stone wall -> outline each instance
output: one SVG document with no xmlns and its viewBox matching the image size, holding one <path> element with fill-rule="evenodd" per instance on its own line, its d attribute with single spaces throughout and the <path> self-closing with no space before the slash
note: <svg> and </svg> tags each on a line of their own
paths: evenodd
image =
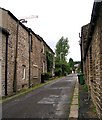
<svg viewBox="0 0 102 120">
<path fill-rule="evenodd" d="M 91 23 L 89 24 L 91 25 L 89 26 L 94 25 L 94 29 L 93 26 L 92 27 L 91 33 L 88 29 L 89 35 L 86 41 L 91 40 L 91 42 L 86 42 L 89 44 L 86 44 L 86 48 L 83 46 L 80 47 L 84 47 L 82 50 L 83 55 L 85 58 L 83 62 L 83 69 L 85 77 L 85 79 L 89 89 L 89 92 L 94 103 L 96 107 L 97 113 L 100 119 L 101 117 L 102 119 L 102 2 L 101 2 L 99 7 L 99 11 L 97 11 L 94 15 L 98 15 L 94 17 L 97 17 L 93 19 L 95 20 L 96 19 L 95 23 Z M 82 36 L 86 34 L 84 33 L 82 33 Z M 91 34 L 91 39 L 89 39 L 90 37 L 90 32 Z M 81 39 L 83 44 L 84 40 L 82 39 Z M 85 50 L 87 54 L 85 56 Z M 91 16 L 93 17 L 95 16 L 93 16 Z M 87 35 L 86 36 L 87 38 Z M 86 49 L 87 48 L 89 49 Z"/>
<path fill-rule="evenodd" d="M 8 68 L 7 66 L 8 71 L 7 78 L 7 89 L 8 87 L 7 92 L 8 94 L 12 94 L 13 93 L 13 89 L 14 75 L 14 71 L 15 57 L 14 59 L 15 55 L 16 41 L 16 37 L 17 27 L 17 23 L 11 16 L 6 13 L 4 18 L 3 16 L 2 19 L 6 22 L 2 25 L 5 27 L 6 27 L 7 30 L 10 34 L 8 42 L 8 66 L 7 64 Z M 6 17 L 6 21 L 5 20 Z"/>
<path fill-rule="evenodd" d="M 19 25 L 18 36 L 18 40 L 17 55 L 17 68 L 16 72 L 17 70 L 16 74 L 17 78 L 16 77 L 17 85 L 17 90 L 20 90 L 24 87 L 28 87 L 29 75 L 29 48 L 28 35 L 28 31 L 24 29 L 21 25 Z"/>
<path fill-rule="evenodd" d="M 1 81 L 2 80 L 2 32 L 0 31 L 0 97 L 2 96 L 2 81 Z M 2 26 L 2 18 L 0 18 L 0 26 Z M 0 10 L 0 16 L 2 16 L 2 10 Z M 0 110 L 1 110 L 2 108 Z M 0 106 L 1 107 L 1 106 Z"/>
<path fill-rule="evenodd" d="M 89 24 L 85 25 L 81 28 L 81 45 L 82 49 L 81 47 L 82 52 L 81 50 L 82 54 L 81 59 L 83 67 L 83 72 L 85 76 L 84 75 L 85 79 L 86 80 L 87 80 L 88 75 L 87 77 L 88 72 L 87 68 L 88 66 L 88 62 L 87 64 L 88 59 L 88 55 L 86 56 L 85 55 L 87 44 L 86 44 L 88 40 L 88 34 Z M 84 58 L 86 57 L 86 59 Z M 86 81 L 86 82 L 87 82 L 88 81 Z"/>
<path fill-rule="evenodd" d="M 31 47 L 30 45 L 31 49 L 31 53 L 29 54 L 31 54 L 31 58 L 29 59 L 31 59 L 30 64 L 31 72 L 30 73 L 31 85 L 33 85 L 37 84 L 41 82 L 41 41 L 38 39 L 37 38 L 35 34 L 33 33 L 30 35 L 32 36 L 31 39 Z"/>
<path fill-rule="evenodd" d="M 3 91 L 3 95 L 5 95 L 5 87 L 7 87 L 7 92 L 8 95 L 12 95 L 13 93 L 18 91 L 26 87 L 27 88 L 35 85 L 40 83 L 41 81 L 41 75 L 43 72 L 47 72 L 47 68 L 46 53 L 46 48 L 47 46 L 53 55 L 53 53 L 44 40 L 40 36 L 35 34 L 31 29 L 29 29 L 20 22 L 11 12 L 4 9 L 0 8 L 0 10 L 2 13 L 2 27 L 6 29 L 10 34 L 8 39 L 8 43 L 7 47 L 8 49 L 7 56 L 8 54 L 7 61 L 7 86 L 5 84 L 5 66 L 5 58 L 3 60 L 2 67 L 3 65 L 2 73 L 3 77 L 2 81 Z M 2 37 L 3 45 L 4 46 L 2 50 L 4 51 L 3 53 L 3 57 L 5 57 L 5 45 L 6 45 L 5 40 L 5 36 Z"/>
</svg>

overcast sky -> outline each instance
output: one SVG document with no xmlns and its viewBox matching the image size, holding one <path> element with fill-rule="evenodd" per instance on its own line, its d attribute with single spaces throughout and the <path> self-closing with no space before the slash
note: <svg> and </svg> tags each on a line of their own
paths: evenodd
<svg viewBox="0 0 102 120">
<path fill-rule="evenodd" d="M 80 56 L 80 49 L 79 42 L 77 41 L 81 40 L 79 38 L 79 32 L 81 31 L 81 27 L 86 24 L 90 22 L 91 15 L 92 11 L 93 5 L 94 0 L 52 0 L 0 0 L 0 7 L 2 7 L 10 11 L 18 18 L 30 17 L 32 15 L 38 15 L 38 18 L 28 19 L 28 23 L 25 24 L 26 26 L 31 28 L 35 33 L 40 35 L 55 52 L 55 46 L 58 40 L 63 36 L 68 38 L 70 47 L 69 52 L 68 59 L 72 57 L 74 61 L 77 61 L 81 59 Z"/>
</svg>

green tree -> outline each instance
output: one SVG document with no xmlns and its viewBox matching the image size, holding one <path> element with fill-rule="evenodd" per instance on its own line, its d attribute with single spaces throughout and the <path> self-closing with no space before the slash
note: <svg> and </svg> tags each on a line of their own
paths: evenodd
<svg viewBox="0 0 102 120">
<path fill-rule="evenodd" d="M 68 73 L 68 67 L 69 69 L 68 64 L 68 62 L 67 64 L 66 58 L 69 52 L 69 47 L 68 38 L 61 37 L 61 39 L 57 42 L 56 47 L 55 54 L 56 52 L 55 65 L 55 73 L 57 76 L 60 75 L 66 75 L 64 74 Z"/>
<path fill-rule="evenodd" d="M 73 70 L 74 66 L 74 62 L 72 58 L 70 58 L 69 61 L 70 66 Z"/>
<path fill-rule="evenodd" d="M 74 71 L 74 62 L 72 58 L 69 59 L 70 70 L 73 71 Z"/>
<path fill-rule="evenodd" d="M 67 56 L 69 51 L 69 47 L 68 38 L 61 37 L 61 39 L 57 42 L 56 47 L 55 54 L 56 52 L 56 59 L 59 60 L 63 60 L 61 61 L 65 60 L 64 61 L 66 60 L 66 56 Z"/>
</svg>

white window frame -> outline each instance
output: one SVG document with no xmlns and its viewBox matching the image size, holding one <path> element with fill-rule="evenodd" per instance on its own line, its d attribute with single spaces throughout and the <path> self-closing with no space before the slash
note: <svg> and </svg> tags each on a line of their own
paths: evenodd
<svg viewBox="0 0 102 120">
<path fill-rule="evenodd" d="M 34 71 L 34 76 L 32 77 L 37 78 L 38 78 L 38 65 L 34 64 L 33 63 Z"/>
<path fill-rule="evenodd" d="M 43 55 L 45 52 L 45 46 L 43 44 Z"/>
</svg>

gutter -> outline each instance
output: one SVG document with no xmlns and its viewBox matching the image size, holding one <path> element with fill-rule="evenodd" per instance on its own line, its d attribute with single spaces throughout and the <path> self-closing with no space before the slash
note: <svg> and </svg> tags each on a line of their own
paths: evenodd
<svg viewBox="0 0 102 120">
<path fill-rule="evenodd" d="M 8 68 L 8 38 L 9 36 L 7 34 L 6 39 L 6 48 L 5 61 L 5 95 L 9 95 L 7 93 L 7 80 L 8 82 L 7 78 Z"/>
<path fill-rule="evenodd" d="M 28 37 L 29 49 L 29 89 L 31 87 L 30 83 L 31 84 L 30 78 L 31 79 L 30 75 L 31 71 L 31 61 L 30 63 L 31 59 L 31 42 L 30 37 L 31 39 L 30 35 L 31 37 L 31 29 L 29 27 Z"/>
</svg>

